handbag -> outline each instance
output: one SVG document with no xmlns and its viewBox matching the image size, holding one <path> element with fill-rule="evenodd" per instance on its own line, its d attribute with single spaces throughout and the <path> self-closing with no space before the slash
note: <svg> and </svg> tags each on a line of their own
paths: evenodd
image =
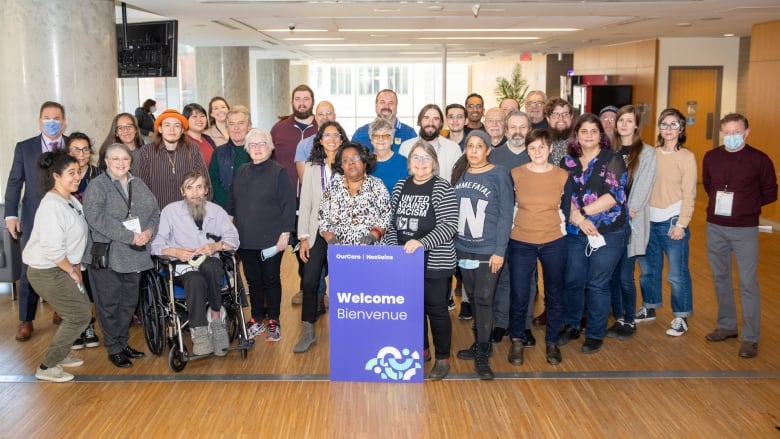
<svg viewBox="0 0 780 439">
<path fill-rule="evenodd" d="M 101 269 L 105 269 L 109 268 L 109 260 L 110 242 L 93 242 L 91 250 L 92 259 L 91 264 L 93 268 Z"/>
</svg>

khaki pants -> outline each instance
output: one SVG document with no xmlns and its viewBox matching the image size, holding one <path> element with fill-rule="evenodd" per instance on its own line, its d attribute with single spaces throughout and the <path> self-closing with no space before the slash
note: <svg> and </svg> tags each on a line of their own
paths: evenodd
<svg viewBox="0 0 780 439">
<path fill-rule="evenodd" d="M 58 267 L 47 269 L 39 269 L 28 267 L 27 275 L 30 283 L 38 294 L 45 299 L 62 318 L 62 322 L 57 329 L 42 363 L 46 367 L 54 367 L 67 356 L 74 342 L 86 328 L 91 319 L 91 308 L 88 296 L 79 290 L 77 285 L 68 274 Z"/>
</svg>

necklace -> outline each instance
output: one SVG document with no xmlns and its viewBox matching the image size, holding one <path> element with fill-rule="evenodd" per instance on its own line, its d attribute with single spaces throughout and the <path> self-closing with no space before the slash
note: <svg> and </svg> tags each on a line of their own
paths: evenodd
<svg viewBox="0 0 780 439">
<path fill-rule="evenodd" d="M 491 164 L 488 162 L 487 161 L 484 165 L 478 166 L 469 165 L 469 168 L 472 169 L 481 169 L 486 167 Z"/>
<path fill-rule="evenodd" d="M 176 160 L 175 149 L 173 150 L 167 150 L 166 148 L 166 157 L 172 167 L 172 172 L 175 176 L 176 172 L 175 166 L 176 164 Z M 173 159 L 170 157 L 173 156 Z"/>
</svg>

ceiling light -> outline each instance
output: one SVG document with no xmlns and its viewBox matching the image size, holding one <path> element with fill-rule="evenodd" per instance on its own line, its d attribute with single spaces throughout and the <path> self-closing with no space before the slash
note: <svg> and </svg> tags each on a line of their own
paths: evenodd
<svg viewBox="0 0 780 439">
<path fill-rule="evenodd" d="M 539 40 L 541 37 L 419 37 L 415 39 L 422 40 Z"/>
<path fill-rule="evenodd" d="M 347 43 L 341 44 L 335 43 L 333 44 L 304 44 L 303 47 L 332 47 L 336 48 L 345 47 L 402 47 L 411 46 L 411 44 L 399 43 L 379 43 L 375 44 L 369 43 Z"/>
<path fill-rule="evenodd" d="M 296 33 L 311 32 L 328 32 L 328 30 L 324 29 L 296 29 L 295 31 Z M 285 29 L 264 29 L 260 31 L 262 32 L 282 32 L 289 33 L 291 29 L 287 28 L 283 28 Z"/>
<path fill-rule="evenodd" d="M 373 32 L 371 33 L 392 32 L 396 33 L 399 32 L 420 33 L 424 32 L 428 33 L 437 32 L 466 32 L 470 33 L 479 32 L 491 33 L 498 32 L 504 33 L 511 32 L 570 32 L 581 31 L 584 29 L 576 28 L 479 28 L 457 29 L 445 28 L 447 29 L 396 29 L 339 29 L 340 32 Z"/>
<path fill-rule="evenodd" d="M 312 37 L 306 38 L 296 37 L 294 38 L 283 38 L 284 41 L 335 41 L 344 40 L 344 38 L 340 37 Z"/>
<path fill-rule="evenodd" d="M 733 37 L 736 35 L 732 33 L 725 33 L 724 32 L 723 37 Z"/>
</svg>

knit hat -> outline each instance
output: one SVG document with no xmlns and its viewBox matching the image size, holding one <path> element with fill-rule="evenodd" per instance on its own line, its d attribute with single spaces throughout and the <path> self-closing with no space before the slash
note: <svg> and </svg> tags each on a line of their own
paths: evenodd
<svg viewBox="0 0 780 439">
<path fill-rule="evenodd" d="M 178 119 L 181 123 L 184 131 L 188 130 L 188 119 L 184 117 L 181 113 L 174 109 L 167 109 L 159 115 L 156 119 L 154 123 L 154 130 L 158 131 L 159 127 L 163 120 L 170 118 L 174 118 Z"/>
<path fill-rule="evenodd" d="M 473 136 L 476 136 L 483 140 L 487 146 L 491 146 L 492 144 L 490 137 L 487 133 L 481 130 L 476 129 L 469 131 L 469 132 L 466 136 L 464 143 L 464 144 L 468 144 L 468 139 Z"/>
<path fill-rule="evenodd" d="M 603 108 L 599 111 L 599 117 L 600 117 L 606 112 L 610 112 L 617 113 L 619 109 L 616 107 L 612 105 L 610 105 Z"/>
</svg>

